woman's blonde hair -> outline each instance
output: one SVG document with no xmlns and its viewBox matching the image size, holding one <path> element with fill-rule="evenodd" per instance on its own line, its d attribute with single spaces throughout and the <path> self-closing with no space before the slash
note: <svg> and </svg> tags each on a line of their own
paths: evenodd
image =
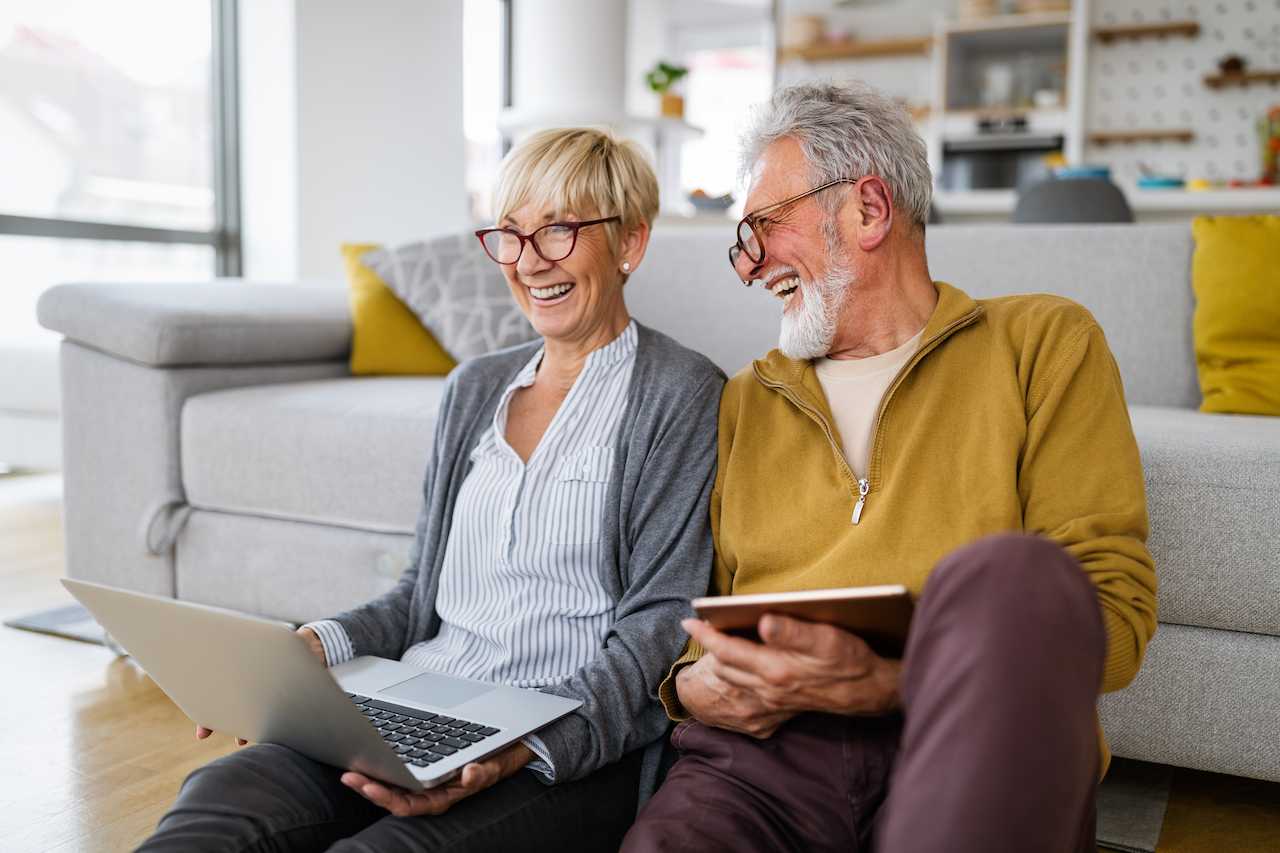
<svg viewBox="0 0 1280 853">
<path fill-rule="evenodd" d="M 501 166 L 493 198 L 493 209 L 498 222 L 527 203 L 549 204 L 556 211 L 588 218 L 620 216 L 621 222 L 607 225 L 610 244 L 616 252 L 619 234 L 643 224 L 651 226 L 659 208 L 659 191 L 655 174 L 641 148 L 635 142 L 617 137 L 609 131 L 591 128 L 561 128 L 538 132 L 519 143 L 506 156 Z"/>
</svg>

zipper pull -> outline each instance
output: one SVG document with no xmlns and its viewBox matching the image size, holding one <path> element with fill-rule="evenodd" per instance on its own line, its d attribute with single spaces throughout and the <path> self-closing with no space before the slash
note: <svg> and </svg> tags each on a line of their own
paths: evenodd
<svg viewBox="0 0 1280 853">
<path fill-rule="evenodd" d="M 866 497 L 869 491 L 869 482 L 866 478 L 858 480 L 859 497 L 855 505 L 852 516 L 852 525 L 858 525 L 866 502 Z"/>
</svg>

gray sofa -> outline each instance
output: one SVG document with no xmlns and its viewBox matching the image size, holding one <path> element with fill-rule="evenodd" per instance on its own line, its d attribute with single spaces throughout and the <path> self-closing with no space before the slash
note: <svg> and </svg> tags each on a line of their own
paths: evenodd
<svg viewBox="0 0 1280 853">
<path fill-rule="evenodd" d="M 442 379 L 433 378 L 351 378 L 346 369 L 351 327 L 342 289 L 217 282 L 196 285 L 61 285 L 42 295 L 39 321 L 64 335 L 62 362 L 67 558 L 71 576 L 297 621 L 325 616 L 387 589 L 405 565 Z M 1162 623 L 1134 685 L 1101 701 L 1102 719 L 1120 756 L 1280 781 L 1280 419 L 1201 415 L 1191 339 L 1190 232 L 1186 225 L 935 226 L 928 233 L 931 273 L 979 296 L 1046 290 L 1079 300 L 1101 321 L 1120 365 L 1145 466 Z M 635 316 L 703 352 L 732 373 L 772 346 L 778 329 L 776 300 L 736 283 L 725 262 L 729 227 L 657 228 L 646 262 L 626 287 Z"/>
</svg>

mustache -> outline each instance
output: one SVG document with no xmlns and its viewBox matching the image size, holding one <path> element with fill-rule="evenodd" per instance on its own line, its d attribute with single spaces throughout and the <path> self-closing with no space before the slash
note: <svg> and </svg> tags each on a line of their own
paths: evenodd
<svg viewBox="0 0 1280 853">
<path fill-rule="evenodd" d="M 771 271 L 766 276 L 758 279 L 766 288 L 781 278 L 788 275 L 798 275 L 797 271 L 792 267 L 788 266 L 784 266 Z"/>
</svg>

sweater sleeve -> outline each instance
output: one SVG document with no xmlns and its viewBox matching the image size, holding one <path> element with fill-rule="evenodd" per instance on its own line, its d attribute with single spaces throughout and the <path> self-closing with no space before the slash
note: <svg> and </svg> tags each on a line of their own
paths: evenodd
<svg viewBox="0 0 1280 853">
<path fill-rule="evenodd" d="M 352 656 L 369 655 L 398 660 L 404 652 L 409 634 L 410 614 L 422 556 L 426 550 L 433 491 L 441 457 L 447 444 L 445 439 L 447 424 L 453 407 L 455 382 L 461 371 L 456 369 L 445 383 L 433 438 L 433 451 L 424 471 L 423 499 L 416 525 L 414 541 L 406 568 L 394 587 L 382 595 L 362 605 L 335 616 L 332 620 L 344 630 Z"/>
<path fill-rule="evenodd" d="M 537 736 L 548 750 L 557 783 L 577 779 L 664 735 L 668 722 L 656 697 L 658 687 L 685 636 L 678 622 L 690 614 L 689 599 L 705 593 L 712 562 L 712 542 L 707 509 L 716 469 L 716 420 L 723 379 L 718 373 L 705 379 L 679 410 L 671 412 L 647 453 L 630 508 L 622 514 L 626 524 L 619 532 L 630 544 L 629 564 L 622 571 L 626 581 L 601 653 L 566 681 L 545 690 L 583 702 L 577 711 L 538 731 Z"/>
<path fill-rule="evenodd" d="M 1063 546 L 1079 563 L 1096 589 L 1109 642 L 1101 688 L 1104 693 L 1124 688 L 1136 675 L 1147 644 L 1156 629 L 1156 578 L 1153 560 L 1146 546 L 1148 524 L 1143 473 L 1117 367 L 1100 328 L 1091 318 L 1072 329 L 1054 360 L 1032 380 L 1028 394 L 1027 435 L 1018 475 L 1025 529 L 1045 535 Z"/>
</svg>

